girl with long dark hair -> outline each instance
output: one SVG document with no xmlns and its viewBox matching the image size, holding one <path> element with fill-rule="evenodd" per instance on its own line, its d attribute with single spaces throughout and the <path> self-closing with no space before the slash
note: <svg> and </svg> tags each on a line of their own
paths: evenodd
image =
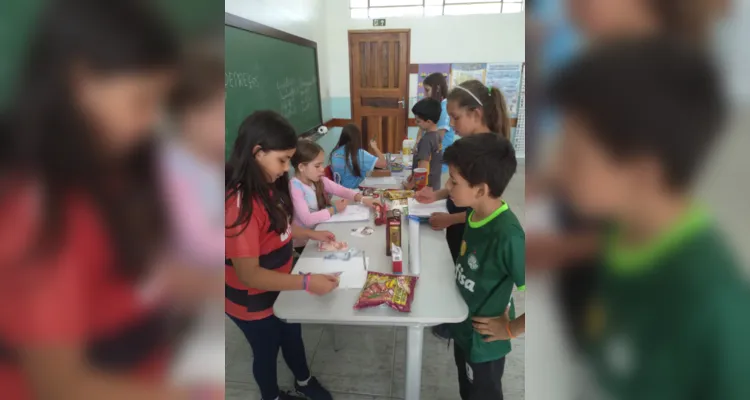
<svg viewBox="0 0 750 400">
<path fill-rule="evenodd" d="M 429 75 L 423 80 L 423 87 L 425 92 L 425 96 L 440 101 L 442 109 L 440 119 L 437 124 L 438 130 L 440 137 L 443 151 L 455 141 L 455 132 L 450 123 L 450 117 L 448 113 L 447 106 L 448 87 L 446 78 L 440 71 Z M 417 142 L 421 138 L 422 130 L 420 127 L 417 137 Z M 443 166 L 443 172 L 447 172 L 447 166 Z"/>
<path fill-rule="evenodd" d="M 225 222 L 226 226 L 225 311 L 245 335 L 253 351 L 253 375 L 264 399 L 295 399 L 293 394 L 279 391 L 276 370 L 278 353 L 281 349 L 287 364 L 296 378 L 295 390 L 312 400 L 331 400 L 331 395 L 310 373 L 305 355 L 300 325 L 282 321 L 273 314 L 273 305 L 280 291 L 304 290 L 317 295 L 327 294 L 338 286 L 338 278 L 326 275 L 291 275 L 293 260 L 293 239 L 325 241 L 336 240 L 331 232 L 312 230 L 292 224 L 294 209 L 290 195 L 288 173 L 291 160 L 296 151 L 297 137 L 294 128 L 280 115 L 272 111 L 258 111 L 243 120 L 226 169 Z"/>
<path fill-rule="evenodd" d="M 338 142 L 329 156 L 329 162 L 335 177 L 335 181 L 346 188 L 352 189 L 356 189 L 366 176 L 376 168 L 385 168 L 387 164 L 385 157 L 378 147 L 374 139 L 370 140 L 369 146 L 376 155 L 373 155 L 362 148 L 362 134 L 359 128 L 353 124 L 348 124 L 343 128 Z"/>
</svg>

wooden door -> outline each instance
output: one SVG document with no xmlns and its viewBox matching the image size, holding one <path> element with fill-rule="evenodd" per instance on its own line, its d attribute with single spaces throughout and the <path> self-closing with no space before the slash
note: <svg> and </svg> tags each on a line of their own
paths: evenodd
<svg viewBox="0 0 750 400">
<path fill-rule="evenodd" d="M 408 100 L 408 79 L 410 30 L 378 30 L 376 31 L 349 31 L 350 78 L 351 106 L 353 123 L 359 126 L 363 135 L 363 146 L 367 147 L 370 139 L 375 138 L 382 152 L 399 153 L 402 148 L 402 141 L 407 138 Z"/>
</svg>

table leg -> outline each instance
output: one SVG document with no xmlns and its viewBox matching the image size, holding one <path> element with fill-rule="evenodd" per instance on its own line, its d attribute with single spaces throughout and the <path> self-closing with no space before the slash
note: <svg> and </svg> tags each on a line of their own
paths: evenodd
<svg viewBox="0 0 750 400">
<path fill-rule="evenodd" d="M 423 341 L 424 328 L 421 326 L 411 326 L 407 328 L 406 353 L 406 371 L 405 394 L 405 400 L 420 400 Z"/>
</svg>

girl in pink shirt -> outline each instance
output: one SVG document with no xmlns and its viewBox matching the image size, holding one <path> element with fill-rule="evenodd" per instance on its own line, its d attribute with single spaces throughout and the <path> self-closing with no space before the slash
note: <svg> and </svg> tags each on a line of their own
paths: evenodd
<svg viewBox="0 0 750 400">
<path fill-rule="evenodd" d="M 318 224 L 326 221 L 336 214 L 344 211 L 349 201 L 363 204 L 370 207 L 377 203 L 373 198 L 366 197 L 355 191 L 342 186 L 325 177 L 324 169 L 325 155 L 321 146 L 311 140 L 299 140 L 296 151 L 290 162 L 295 170 L 295 175 L 290 182 L 290 191 L 294 208 L 294 224 L 312 229 Z M 296 252 L 301 253 L 307 241 L 294 240 L 294 244 Z M 332 195 L 341 198 L 335 201 L 331 201 Z"/>
</svg>

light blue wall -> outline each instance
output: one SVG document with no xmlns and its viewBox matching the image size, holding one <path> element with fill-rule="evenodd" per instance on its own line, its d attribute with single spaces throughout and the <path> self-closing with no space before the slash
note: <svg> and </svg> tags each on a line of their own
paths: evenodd
<svg viewBox="0 0 750 400">
<path fill-rule="evenodd" d="M 326 161 L 330 153 L 334 148 L 339 139 L 342 129 L 341 127 L 333 127 L 324 136 L 317 140 L 317 142 L 324 150 L 326 154 Z"/>
<path fill-rule="evenodd" d="M 350 97 L 333 97 L 329 99 L 331 112 L 332 112 L 332 118 L 350 119 L 352 117 L 351 110 L 351 101 Z"/>
</svg>

